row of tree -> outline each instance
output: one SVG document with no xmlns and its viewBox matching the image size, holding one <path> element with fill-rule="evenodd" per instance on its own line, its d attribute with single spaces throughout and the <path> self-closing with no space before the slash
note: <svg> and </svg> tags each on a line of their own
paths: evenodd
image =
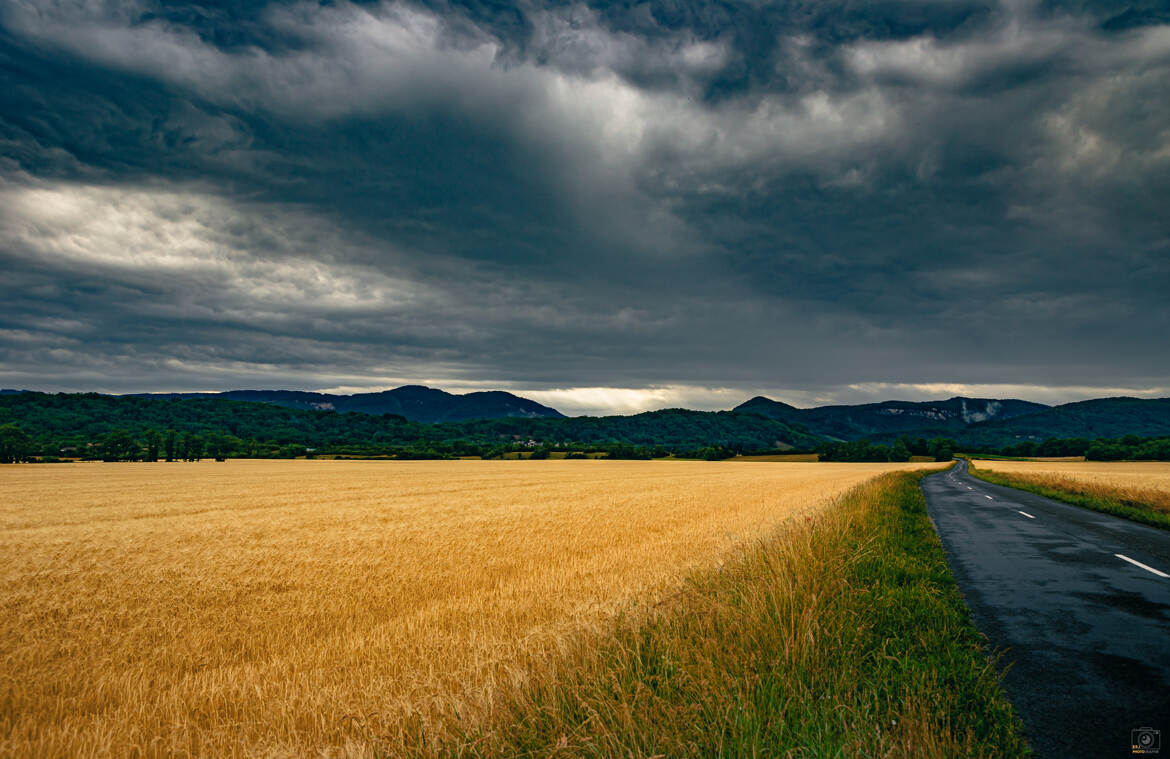
<svg viewBox="0 0 1170 759">
<path fill-rule="evenodd" d="M 172 429 L 161 432 L 150 428 L 140 439 L 124 429 L 112 430 L 78 450 L 57 450 L 50 454 L 44 453 L 30 436 L 15 423 L 0 424 L 0 464 L 37 460 L 42 461 L 57 461 L 60 453 L 73 453 L 80 459 L 111 461 L 196 461 L 208 457 L 223 461 L 229 456 L 261 457 L 270 455 L 292 457 L 305 454 L 303 446 L 264 447 L 254 441 L 242 441 L 230 435 L 213 431 L 205 435 L 189 432 L 181 433 Z"/>
<path fill-rule="evenodd" d="M 1104 439 L 1095 441 L 1086 451 L 1085 456 L 1087 460 L 1107 461 L 1128 460 L 1147 460 L 1170 461 L 1170 437 L 1131 440 L 1126 438 L 1112 440 Z"/>
<path fill-rule="evenodd" d="M 60 447 L 41 442 L 15 423 L 0 424 L 0 464 L 32 460 L 53 461 L 61 455 L 103 461 L 196 461 L 205 458 L 291 458 L 326 454 L 353 457 L 393 457 L 401 459 L 440 459 L 466 457 L 499 458 L 522 451 L 535 459 L 548 458 L 554 452 L 563 452 L 570 458 L 650 459 L 671 456 L 716 460 L 747 453 L 759 453 L 767 449 L 741 442 L 694 445 L 633 444 L 624 441 L 566 442 L 557 443 L 498 439 L 494 442 L 466 439 L 435 440 L 419 437 L 407 442 L 355 441 L 314 446 L 283 440 L 256 440 L 213 429 L 200 431 L 147 428 L 138 434 L 121 427 L 96 435 L 96 439 Z M 1131 435 L 1119 438 L 1052 438 L 1042 442 L 1024 441 L 996 449 L 977 449 L 970 452 L 1029 458 L 1040 457 L 1084 456 L 1090 460 L 1170 460 L 1170 437 L 1149 438 Z M 824 443 L 816 449 L 821 461 L 885 462 L 907 461 L 913 456 L 928 456 L 939 461 L 951 460 L 957 446 L 953 439 L 938 437 L 929 440 L 902 435 L 890 445 L 873 444 L 869 440 Z"/>
<path fill-rule="evenodd" d="M 295 458 L 304 456 L 331 455 L 356 458 L 447 459 L 478 456 L 487 459 L 496 459 L 520 452 L 534 459 L 548 459 L 553 452 L 563 452 L 566 458 L 597 458 L 643 460 L 678 455 L 714 459 L 727 458 L 743 451 L 737 447 L 714 446 L 693 450 L 673 451 L 664 446 L 639 446 L 617 441 L 595 444 L 537 444 L 515 441 L 506 443 L 484 444 L 466 440 L 434 441 L 419 439 L 405 445 L 367 444 L 348 444 L 315 448 L 300 444 L 243 439 L 227 433 L 213 431 L 201 434 L 170 429 L 160 431 L 152 428 L 137 437 L 125 429 L 115 429 L 76 449 L 68 448 L 46 453 L 18 425 L 10 424 L 0 425 L 0 462 L 57 461 L 61 453 L 85 460 L 120 461 L 198 461 L 206 457 L 222 461 L 228 458 Z"/>
<path fill-rule="evenodd" d="M 128 430 L 116 429 L 108 433 L 100 440 L 92 457 L 98 457 L 105 461 L 131 461 L 135 460 L 152 461 L 199 461 L 205 456 L 221 461 L 231 454 L 238 454 L 246 445 L 243 441 L 223 433 L 212 432 L 204 436 L 192 432 L 182 433 L 170 428 L 164 432 L 149 428 L 141 440 L 134 438 Z"/>
<path fill-rule="evenodd" d="M 904 435 L 900 437 L 890 446 L 874 444 L 867 440 L 825 443 L 817 448 L 820 461 L 853 462 L 905 462 L 910 460 L 912 456 L 931 456 L 937 461 L 948 461 L 952 459 L 956 448 L 956 442 L 949 438 L 934 438 L 928 441 L 922 438 L 913 438 Z"/>
<path fill-rule="evenodd" d="M 1037 457 L 1070 457 L 1083 456 L 1088 460 L 1108 461 L 1125 460 L 1151 460 L 1170 461 L 1170 437 L 1143 437 L 1135 435 L 1128 435 L 1120 438 L 1050 438 L 1042 442 L 1025 441 L 997 448 L 983 448 L 972 452 L 993 454 L 1010 457 L 1030 458 Z"/>
</svg>

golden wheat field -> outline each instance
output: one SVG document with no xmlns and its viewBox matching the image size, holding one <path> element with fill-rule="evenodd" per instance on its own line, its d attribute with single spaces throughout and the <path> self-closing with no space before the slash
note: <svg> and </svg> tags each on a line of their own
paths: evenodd
<svg viewBox="0 0 1170 759">
<path fill-rule="evenodd" d="M 689 569 L 716 562 L 737 546 L 799 514 L 820 509 L 846 490 L 885 471 L 922 465 L 792 463 L 745 466 L 700 462 L 421 462 L 233 461 L 226 463 L 13 465 L 0 468 L 0 563 L 3 579 L 0 625 L 0 757 L 218 757 L 369 756 L 372 739 L 391 748 L 403 735 L 445 729 L 455 712 L 470 720 L 502 690 L 523 683 L 527 666 L 557 660 L 573 640 L 600 632 L 615 613 L 669 592 Z"/>
<path fill-rule="evenodd" d="M 989 470 L 1024 479 L 1033 483 L 1068 490 L 1080 491 L 1107 497 L 1140 502 L 1164 511 L 1170 511 L 1170 462 L 1104 462 L 1070 461 L 1006 461 L 980 460 L 975 462 L 976 468 Z"/>
</svg>

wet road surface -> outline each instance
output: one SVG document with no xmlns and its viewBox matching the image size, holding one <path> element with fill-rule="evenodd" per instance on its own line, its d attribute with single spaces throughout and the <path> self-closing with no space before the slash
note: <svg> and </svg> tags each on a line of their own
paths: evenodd
<svg viewBox="0 0 1170 759">
<path fill-rule="evenodd" d="M 1170 757 L 1170 597 L 1170 532 L 978 480 L 968 473 L 966 461 L 959 461 L 953 469 L 922 480 L 928 509 L 977 628 L 987 636 L 992 647 L 1006 652 L 1000 664 L 1009 666 L 1003 687 L 1024 723 L 1026 736 L 1040 759 L 1131 757 L 1131 729 L 1146 727 L 1162 730 L 1162 755 Z"/>
</svg>

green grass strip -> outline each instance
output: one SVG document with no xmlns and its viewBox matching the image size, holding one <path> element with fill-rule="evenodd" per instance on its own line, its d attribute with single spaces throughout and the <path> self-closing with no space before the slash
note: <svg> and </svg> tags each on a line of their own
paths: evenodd
<svg viewBox="0 0 1170 759">
<path fill-rule="evenodd" d="M 1170 530 L 1170 515 L 1157 509 L 1151 505 L 1127 499 L 1115 498 L 1082 490 L 1059 488 L 1037 484 L 1024 479 L 985 469 L 978 469 L 972 466 L 968 469 L 972 475 L 989 483 L 1015 488 L 1053 499 L 1160 528 Z"/>
<path fill-rule="evenodd" d="M 489 719 L 454 739 L 419 744 L 421 754 L 475 757 L 937 757 L 1027 757 L 1017 718 L 1002 694 L 994 663 L 988 658 L 984 639 L 973 627 L 926 512 L 917 473 L 893 473 L 860 487 L 819 516 L 784 529 L 720 568 L 694 574 L 678 596 L 635 618 L 619 621 L 613 634 L 589 645 L 496 705 Z"/>
</svg>

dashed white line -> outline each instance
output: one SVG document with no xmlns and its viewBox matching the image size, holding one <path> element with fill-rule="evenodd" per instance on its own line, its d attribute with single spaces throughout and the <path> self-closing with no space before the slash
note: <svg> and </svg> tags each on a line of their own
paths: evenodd
<svg viewBox="0 0 1170 759">
<path fill-rule="evenodd" d="M 1028 513 L 1021 510 L 1017 510 L 1020 514 L 1026 517 L 1031 519 L 1035 519 L 1036 518 L 1032 515 Z"/>
<path fill-rule="evenodd" d="M 1114 554 L 1114 556 L 1154 574 L 1160 577 L 1170 579 L 1170 574 L 1168 574 L 1137 561 L 1124 555 L 1118 554 Z"/>
</svg>

